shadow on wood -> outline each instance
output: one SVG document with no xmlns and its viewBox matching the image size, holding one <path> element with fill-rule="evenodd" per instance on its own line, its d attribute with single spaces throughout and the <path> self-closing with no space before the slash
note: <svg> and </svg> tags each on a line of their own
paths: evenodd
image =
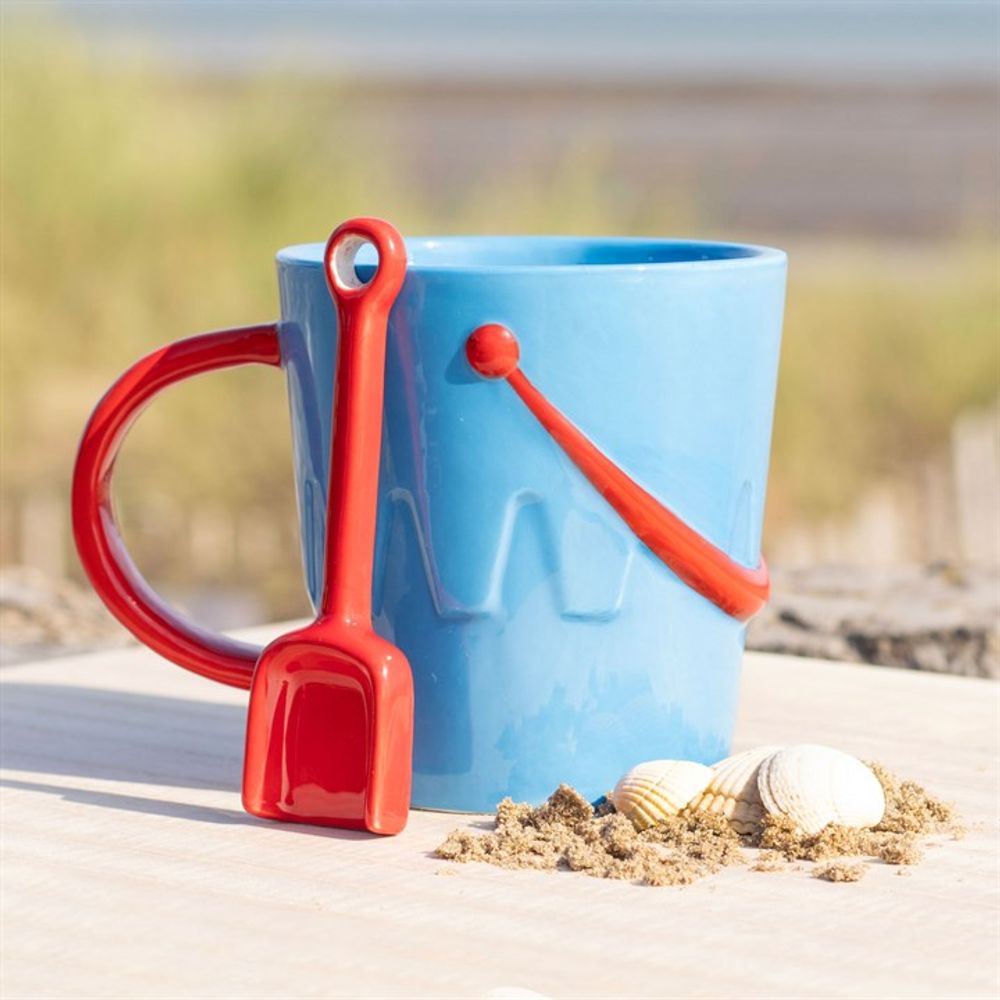
<svg viewBox="0 0 1000 1000">
<path fill-rule="evenodd" d="M 245 717 L 245 707 L 159 696 L 89 689 L 81 686 L 7 682 L 0 700 L 0 758 L 7 769 L 181 787 L 239 791 L 241 780 Z"/>
<path fill-rule="evenodd" d="M 168 697 L 59 685 L 5 682 L 0 707 L 0 758 L 4 768 L 13 771 L 187 789 L 206 789 L 240 794 L 246 708 Z M 366 840 L 373 834 L 296 824 L 276 824 L 254 818 L 238 809 L 211 807 L 194 803 L 5 777 L 0 786 L 57 795 L 70 802 L 218 824 L 255 826 L 335 839 Z"/>
<path fill-rule="evenodd" d="M 0 787 L 59 795 L 64 801 L 85 805 L 170 817 L 204 823 L 249 826 L 264 828 L 270 827 L 291 833 L 345 840 L 369 840 L 378 839 L 375 835 L 362 831 L 354 831 L 295 824 L 277 824 L 251 816 L 244 811 L 129 795 L 99 790 L 79 789 L 66 786 L 4 778 L 0 778 Z"/>
</svg>

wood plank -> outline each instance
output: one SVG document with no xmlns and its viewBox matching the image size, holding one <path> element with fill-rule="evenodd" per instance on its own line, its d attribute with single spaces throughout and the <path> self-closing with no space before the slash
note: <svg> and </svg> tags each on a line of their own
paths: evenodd
<svg viewBox="0 0 1000 1000">
<path fill-rule="evenodd" d="M 246 693 L 213 685 L 135 648 L 7 668 L 2 673 L 3 997 L 232 997 L 501 996 L 506 987 L 548 996 L 839 996 L 994 996 L 998 987 L 997 746 L 998 686 L 988 681 L 748 654 L 736 747 L 795 741 L 823 742 L 882 761 L 955 801 L 973 828 L 962 842 L 940 837 L 909 878 L 878 864 L 859 885 L 830 885 L 796 872 L 767 875 L 732 869 L 684 889 L 651 889 L 575 875 L 504 871 L 484 866 L 450 866 L 429 856 L 450 828 L 473 819 L 416 811 L 404 835 L 391 838 L 265 823 L 244 815 L 238 800 Z"/>
</svg>

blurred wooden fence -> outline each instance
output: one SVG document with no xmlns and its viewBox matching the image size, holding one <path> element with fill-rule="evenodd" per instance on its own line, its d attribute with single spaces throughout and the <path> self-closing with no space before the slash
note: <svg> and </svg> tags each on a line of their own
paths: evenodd
<svg viewBox="0 0 1000 1000">
<path fill-rule="evenodd" d="M 833 562 L 880 566 L 943 561 L 992 569 L 1000 565 L 1000 400 L 992 408 L 963 414 L 953 425 L 949 447 L 929 458 L 911 475 L 872 485 L 848 515 L 819 523 L 799 524 L 773 531 L 768 546 L 770 560 L 775 566 L 794 567 Z"/>
</svg>

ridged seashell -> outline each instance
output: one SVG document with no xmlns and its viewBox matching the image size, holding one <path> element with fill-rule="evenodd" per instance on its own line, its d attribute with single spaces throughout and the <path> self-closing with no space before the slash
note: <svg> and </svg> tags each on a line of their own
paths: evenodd
<svg viewBox="0 0 1000 1000">
<path fill-rule="evenodd" d="M 758 787 L 763 805 L 768 813 L 789 817 L 805 834 L 815 834 L 831 823 L 852 827 L 871 827 L 881 822 L 885 808 L 885 798 L 881 784 L 870 769 L 850 755 L 826 746 L 802 744 L 780 750 L 764 760 L 758 772 Z"/>
<path fill-rule="evenodd" d="M 630 819 L 636 829 L 643 830 L 668 817 L 676 815 L 697 795 L 701 793 L 712 775 L 710 767 L 690 761 L 670 760 L 657 760 L 640 764 L 628 771 L 618 782 L 611 794 L 611 799 L 616 809 Z"/>
<path fill-rule="evenodd" d="M 729 757 L 712 766 L 712 776 L 705 790 L 688 804 L 688 811 L 701 811 L 725 816 L 736 832 L 743 834 L 751 833 L 761 822 L 765 813 L 757 782 L 759 769 L 764 760 L 783 748 L 779 746 L 766 746 L 749 750 Z"/>
</svg>

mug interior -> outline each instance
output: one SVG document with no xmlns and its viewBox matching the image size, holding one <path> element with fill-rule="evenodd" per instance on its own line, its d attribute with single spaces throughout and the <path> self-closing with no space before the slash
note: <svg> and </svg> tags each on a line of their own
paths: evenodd
<svg viewBox="0 0 1000 1000">
<path fill-rule="evenodd" d="M 504 271 L 597 268 L 630 268 L 663 265 L 713 265 L 756 262 L 785 257 L 781 251 L 756 245 L 667 239 L 537 236 L 448 236 L 448 237 L 406 237 L 407 268 L 423 271 Z M 322 267 L 324 243 L 310 243 L 288 247 L 278 253 L 279 263 Z M 376 259 L 374 249 L 369 243 L 359 251 L 356 261 L 359 277 L 366 278 Z"/>
</svg>

